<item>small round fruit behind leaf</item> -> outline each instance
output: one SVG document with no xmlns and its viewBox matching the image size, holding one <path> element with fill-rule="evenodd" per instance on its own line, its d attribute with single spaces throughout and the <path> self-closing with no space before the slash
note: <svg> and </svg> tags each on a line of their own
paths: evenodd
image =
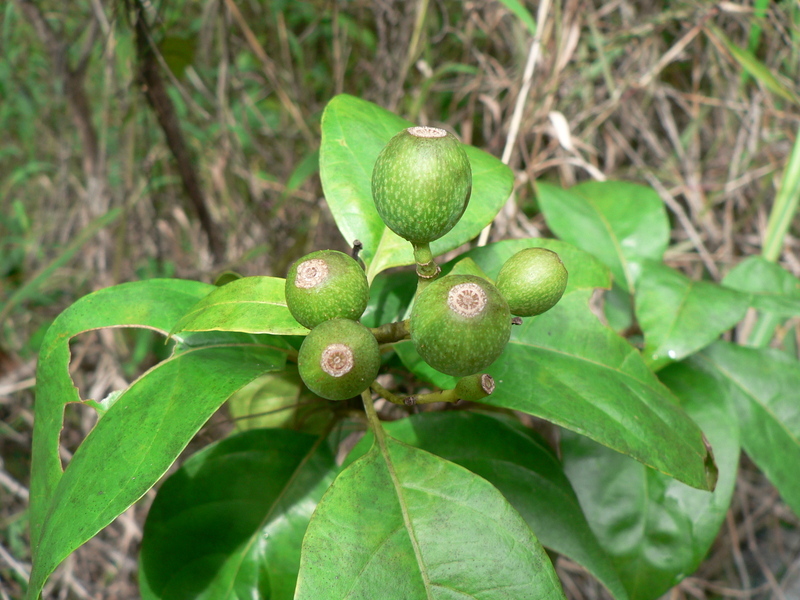
<svg viewBox="0 0 800 600">
<path fill-rule="evenodd" d="M 562 297 L 568 281 L 568 273 L 558 254 L 543 248 L 529 248 L 516 253 L 504 263 L 497 277 L 497 287 L 508 303 L 512 314 L 522 317 L 538 315 L 552 308 Z"/>
<path fill-rule="evenodd" d="M 417 351 L 429 365 L 443 373 L 458 377 L 475 374 L 494 362 L 504 349 L 510 336 L 511 326 L 511 317 L 507 303 L 495 286 L 484 278 L 470 275 L 448 275 L 429 284 L 418 296 L 412 309 L 409 324 L 411 339 Z"/>
<path fill-rule="evenodd" d="M 366 275 L 358 263 L 348 255 L 334 250 L 321 250 L 309 254 L 296 261 L 290 268 L 286 278 L 285 293 L 288 309 L 298 322 L 310 329 L 327 320 L 338 318 L 358 320 L 366 308 L 369 298 L 369 288 Z"/>
<path fill-rule="evenodd" d="M 472 174 L 469 159 L 461 144 L 453 135 L 442 129 L 431 127 L 411 127 L 395 135 L 379 154 L 372 173 L 372 192 L 377 211 L 387 226 L 398 235 L 415 244 L 428 243 L 441 237 L 453 228 L 466 210 L 472 187 Z"/>
<path fill-rule="evenodd" d="M 313 329 L 303 341 L 298 356 L 298 370 L 301 378 L 308 388 L 318 396 L 331 400 L 344 400 L 357 395 L 367 389 L 377 376 L 381 362 L 379 347 L 375 338 L 369 330 L 358 322 L 347 319 L 334 319 L 322 323 Z"/>
</svg>

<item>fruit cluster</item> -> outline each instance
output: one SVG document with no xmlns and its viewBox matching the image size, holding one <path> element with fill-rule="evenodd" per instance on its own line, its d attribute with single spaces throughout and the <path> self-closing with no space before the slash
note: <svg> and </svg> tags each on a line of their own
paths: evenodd
<svg viewBox="0 0 800 600">
<path fill-rule="evenodd" d="M 529 248 L 516 253 L 502 266 L 495 283 L 481 276 L 453 274 L 439 277 L 440 270 L 433 260 L 429 244 L 454 228 L 467 208 L 472 188 L 471 163 L 461 143 L 446 130 L 430 127 L 411 127 L 394 136 L 378 156 L 372 174 L 372 189 L 375 206 L 387 227 L 413 245 L 419 279 L 417 293 L 409 320 L 372 330 L 358 322 L 369 301 L 369 285 L 364 271 L 354 258 L 332 249 L 314 252 L 293 263 L 286 277 L 286 304 L 297 321 L 311 330 L 297 355 L 300 377 L 315 394 L 331 400 L 342 400 L 355 396 L 372 386 L 381 365 L 379 343 L 395 342 L 409 337 L 418 353 L 431 367 L 445 374 L 463 378 L 451 393 L 474 399 L 492 392 L 494 384 L 488 375 L 474 377 L 499 358 L 509 340 L 513 318 L 539 315 L 558 303 L 567 285 L 567 272 L 557 253 L 541 248 Z"/>
</svg>

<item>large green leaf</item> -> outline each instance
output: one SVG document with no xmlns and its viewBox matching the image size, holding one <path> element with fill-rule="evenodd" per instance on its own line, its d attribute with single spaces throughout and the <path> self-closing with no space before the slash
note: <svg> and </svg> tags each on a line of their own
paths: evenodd
<svg viewBox="0 0 800 600">
<path fill-rule="evenodd" d="M 385 424 L 385 429 L 396 439 L 451 461 L 486 479 L 499 490 L 526 521 L 542 544 L 582 565 L 605 585 L 617 600 L 626 599 L 627 594 L 610 562 L 591 531 L 578 503 L 577 498 L 558 461 L 540 438 L 514 420 L 490 415 L 464 411 L 423 413 Z M 373 443 L 373 436 L 368 434 L 359 443 L 347 458 L 346 464 L 365 454 Z"/>
<path fill-rule="evenodd" d="M 360 255 L 367 266 L 367 274 L 370 281 L 380 272 L 390 267 L 412 264 L 414 260 L 410 244 L 397 236 L 385 227 L 374 206 L 371 190 L 371 180 L 373 167 L 379 153 L 393 135 L 413 124 L 376 105 L 352 96 L 343 94 L 335 97 L 328 103 L 322 118 L 322 138 L 320 152 L 320 175 L 325 195 L 339 229 L 348 242 L 358 239 L 365 245 Z M 435 255 L 449 251 L 472 239 L 492 220 L 508 198 L 513 184 L 513 172 L 496 158 L 472 146 L 464 146 L 472 166 L 473 188 L 468 208 L 455 228 L 431 245 Z"/>
<path fill-rule="evenodd" d="M 37 366 L 37 378 L 32 458 L 30 521 L 32 547 L 35 556 L 41 529 L 55 489 L 62 475 L 62 468 L 59 452 L 59 442 L 65 403 L 81 401 L 69 373 L 69 340 L 81 332 L 108 327 L 144 327 L 167 333 L 184 312 L 214 288 L 210 285 L 192 281 L 165 279 L 156 279 L 147 281 L 128 283 L 101 290 L 80 299 L 58 316 L 48 330 L 42 343 Z"/>
<path fill-rule="evenodd" d="M 751 294 L 751 306 L 765 312 L 787 316 L 795 316 L 800 315 L 800 280 L 782 267 L 759 256 L 754 255 L 749 257 L 740 263 L 724 277 L 722 284 L 733 289 Z"/>
<path fill-rule="evenodd" d="M 674 397 L 649 369 L 638 351 L 609 328 L 600 324 L 587 306 L 591 291 L 579 290 L 566 295 L 549 311 L 512 328 L 511 338 L 503 354 L 485 371 L 495 377 L 496 391 L 481 401 L 486 404 L 522 411 L 547 420 L 583 435 L 697 488 L 713 489 L 717 473 L 712 458 L 704 444 L 701 431 L 679 406 Z M 410 359 L 404 363 L 414 372 L 440 387 L 452 387 L 453 379 Z"/>
<path fill-rule="evenodd" d="M 380 600 L 453 600 L 457 598 L 503 600 L 564 598 L 560 583 L 546 554 L 523 519 L 491 484 L 460 466 L 382 435 L 370 451 L 343 471 L 319 503 L 304 538 L 296 600 L 318 600 L 322 598 Z"/>
<path fill-rule="evenodd" d="M 725 342 L 718 342 L 699 355 L 699 359 L 712 368 L 731 383 L 732 394 L 740 421 L 742 445 L 747 453 L 775 486 L 796 515 L 800 515 L 800 478 L 797 473 L 800 462 L 800 404 L 797 399 L 800 388 L 800 362 L 778 350 L 766 348 L 748 348 Z"/>
<path fill-rule="evenodd" d="M 251 344 L 220 344 L 213 346 L 184 349 L 147 372 L 122 393 L 78 448 L 54 491 L 33 558 L 33 567 L 28 594 L 30 600 L 37 598 L 47 577 L 69 554 L 93 536 L 147 492 L 167 470 L 199 429 L 231 394 L 262 373 L 282 368 L 285 363 L 285 353 L 272 348 Z"/>
<path fill-rule="evenodd" d="M 201 300 L 187 312 L 173 328 L 171 336 L 181 332 L 212 331 L 232 331 L 281 335 L 306 335 L 309 330 L 297 322 L 287 308 L 285 296 L 285 280 L 281 278 L 259 276 L 240 278 L 217 288 Z"/>
<path fill-rule="evenodd" d="M 256 429 L 229 438 L 205 448 L 193 456 L 162 485 L 145 522 L 140 559 L 140 590 L 142 598 L 171 600 L 194 599 L 223 600 L 258 596 L 272 600 L 291 600 L 295 589 L 302 539 L 313 510 L 337 472 L 332 450 L 323 438 L 292 431 L 276 429 Z"/>
<path fill-rule="evenodd" d="M 661 263 L 648 262 L 644 264 L 635 298 L 635 307 L 637 318 L 645 337 L 644 357 L 655 368 L 690 355 L 716 340 L 720 334 L 732 328 L 744 317 L 750 301 L 746 295 L 710 282 L 692 280 L 681 273 Z"/>
<path fill-rule="evenodd" d="M 661 199 L 651 188 L 627 182 L 616 181 L 582 183 L 567 190 L 545 183 L 537 182 L 536 187 L 539 204 L 550 228 L 558 237 L 594 255 L 609 267 L 617 283 L 627 291 L 632 292 L 641 269 L 641 262 L 646 259 L 661 260 L 669 240 L 669 222 Z"/>
<path fill-rule="evenodd" d="M 712 445 L 719 470 L 719 480 L 713 493 L 696 490 L 576 434 L 564 431 L 562 442 L 564 466 L 574 486 L 587 517 L 605 551 L 610 555 L 632 600 L 653 600 L 698 568 L 716 537 L 727 512 L 735 483 L 740 449 L 738 424 L 727 383 L 721 378 L 705 372 L 696 361 L 671 365 L 661 373 L 662 379 L 676 394 L 689 414 L 703 429 Z"/>
</svg>

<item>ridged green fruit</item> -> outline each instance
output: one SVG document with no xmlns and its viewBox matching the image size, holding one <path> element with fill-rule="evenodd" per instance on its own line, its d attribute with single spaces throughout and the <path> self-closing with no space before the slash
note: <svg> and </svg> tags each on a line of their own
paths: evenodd
<svg viewBox="0 0 800 600">
<path fill-rule="evenodd" d="M 359 394 L 368 388 L 377 376 L 381 361 L 378 343 L 370 331 L 358 322 L 347 319 L 334 319 L 322 323 L 313 329 L 302 343 L 298 357 L 298 368 L 301 379 L 311 391 L 323 398 L 331 400 L 344 400 Z"/>
<path fill-rule="evenodd" d="M 451 134 L 442 129 L 430 127 L 411 127 L 395 135 L 379 154 L 372 173 L 372 192 L 377 211 L 387 226 L 398 235 L 414 243 L 428 243 L 441 237 L 454 227 L 465 211 L 471 194 L 472 178 L 470 162 L 460 142 Z"/>
<path fill-rule="evenodd" d="M 562 297 L 568 281 L 568 273 L 557 253 L 543 248 L 528 248 L 515 254 L 504 263 L 497 277 L 497 287 L 508 303 L 512 314 L 523 317 L 538 315 L 552 308 Z"/>
<path fill-rule="evenodd" d="M 354 259 L 344 253 L 332 250 L 321 250 L 306 255 L 292 265 L 286 277 L 285 293 L 288 309 L 298 322 L 310 329 L 327 320 L 338 318 L 356 320 L 360 318 L 366 308 L 369 298 L 369 288 L 365 272 Z"/>
<path fill-rule="evenodd" d="M 409 328 L 412 341 L 417 351 L 430 366 L 443 373 L 459 377 L 477 373 L 495 361 L 507 344 L 511 329 L 511 317 L 508 304 L 493 284 L 480 277 L 469 275 L 450 275 L 430 283 L 420 294 L 416 300 L 410 316 Z"/>
</svg>

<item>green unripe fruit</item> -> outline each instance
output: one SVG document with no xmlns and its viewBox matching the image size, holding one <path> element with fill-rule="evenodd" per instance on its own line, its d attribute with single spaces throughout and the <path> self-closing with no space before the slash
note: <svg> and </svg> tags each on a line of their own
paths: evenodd
<svg viewBox="0 0 800 600">
<path fill-rule="evenodd" d="M 387 226 L 398 235 L 414 243 L 428 243 L 441 237 L 453 228 L 465 211 L 471 194 L 472 178 L 470 162 L 460 142 L 451 134 L 442 129 L 430 127 L 411 127 L 395 135 L 379 154 L 372 173 L 372 192 L 377 211 Z"/>
<path fill-rule="evenodd" d="M 377 376 L 381 361 L 378 343 L 370 331 L 358 322 L 347 319 L 334 319 L 322 323 L 313 329 L 302 343 L 298 357 L 298 370 L 301 378 L 308 388 L 320 397 L 332 400 L 344 400 L 359 394 L 368 388 Z"/>
<path fill-rule="evenodd" d="M 449 275 L 428 284 L 416 299 L 410 318 L 409 327 L 412 341 L 417 351 L 430 366 L 449 375 L 460 377 L 477 373 L 495 361 L 507 344 L 511 329 L 511 315 L 506 301 L 492 283 L 480 277 L 469 275 Z"/>
<path fill-rule="evenodd" d="M 568 281 L 568 273 L 557 253 L 542 248 L 528 248 L 515 254 L 504 263 L 497 277 L 497 287 L 508 303 L 512 314 L 523 317 L 538 315 L 552 308 L 562 297 Z"/>
<path fill-rule="evenodd" d="M 291 267 L 286 278 L 285 293 L 288 309 L 298 322 L 310 329 L 327 320 L 338 318 L 356 320 L 360 318 L 366 308 L 369 298 L 369 288 L 365 272 L 354 259 L 344 253 L 332 250 L 323 250 L 310 253 L 297 261 Z"/>
</svg>

